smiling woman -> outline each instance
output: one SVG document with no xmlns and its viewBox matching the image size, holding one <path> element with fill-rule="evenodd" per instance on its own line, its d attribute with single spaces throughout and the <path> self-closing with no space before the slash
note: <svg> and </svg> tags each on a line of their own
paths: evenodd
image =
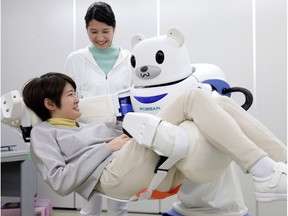
<svg viewBox="0 0 288 216">
<path fill-rule="evenodd" d="M 105 24 L 96 20 L 91 20 L 87 28 L 88 36 L 90 40 L 93 44 L 96 47 L 100 49 L 104 49 L 108 47 L 109 46 L 111 46 L 114 34 L 115 27 L 108 26 Z"/>
<path fill-rule="evenodd" d="M 91 43 L 91 45 L 71 53 L 66 60 L 65 73 L 74 79 L 77 84 L 78 89 L 77 90 L 80 97 L 83 98 L 114 93 L 120 90 L 128 88 L 132 85 L 131 77 L 130 57 L 131 55 L 129 51 L 113 44 L 113 39 L 116 27 L 116 22 L 114 14 L 111 7 L 107 3 L 101 2 L 96 2 L 91 4 L 86 13 L 85 18 L 85 24 L 88 37 Z"/>
<path fill-rule="evenodd" d="M 79 100 L 76 95 L 76 93 L 73 87 L 70 83 L 67 83 L 63 89 L 63 93 L 61 99 L 61 105 L 59 108 L 54 102 L 54 101 L 49 98 L 45 98 L 44 103 L 45 106 L 50 110 L 51 114 L 51 118 L 60 118 L 73 119 L 77 119 L 81 114 L 78 107 Z"/>
</svg>

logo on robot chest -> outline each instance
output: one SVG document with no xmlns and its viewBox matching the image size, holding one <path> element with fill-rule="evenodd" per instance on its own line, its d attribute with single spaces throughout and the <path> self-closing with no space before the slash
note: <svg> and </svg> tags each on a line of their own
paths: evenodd
<svg viewBox="0 0 288 216">
<path fill-rule="evenodd" d="M 154 107 L 139 107 L 139 111 L 147 112 L 150 111 L 160 111 L 161 108 L 158 106 Z"/>
</svg>

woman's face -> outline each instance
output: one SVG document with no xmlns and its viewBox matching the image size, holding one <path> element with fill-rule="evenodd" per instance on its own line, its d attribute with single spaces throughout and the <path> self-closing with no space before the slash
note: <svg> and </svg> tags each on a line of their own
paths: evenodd
<svg viewBox="0 0 288 216">
<path fill-rule="evenodd" d="M 73 87 L 70 83 L 67 83 L 63 91 L 61 98 L 61 108 L 57 107 L 54 103 L 53 111 L 51 113 L 52 117 L 57 118 L 65 118 L 73 120 L 76 120 L 79 116 L 80 118 L 81 113 L 78 106 L 79 100 Z"/>
<path fill-rule="evenodd" d="M 89 24 L 87 29 L 87 33 L 90 40 L 94 45 L 96 47 L 100 49 L 104 49 L 111 45 L 112 43 L 113 38 L 114 34 L 114 29 L 113 27 L 101 22 L 97 21 L 94 18 Z"/>
</svg>

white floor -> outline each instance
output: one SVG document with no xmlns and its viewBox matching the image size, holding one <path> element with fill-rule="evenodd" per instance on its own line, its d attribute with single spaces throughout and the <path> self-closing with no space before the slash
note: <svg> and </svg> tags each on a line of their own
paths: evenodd
<svg viewBox="0 0 288 216">
<path fill-rule="evenodd" d="M 52 215 L 50 216 L 80 216 L 80 214 L 78 210 L 67 210 L 53 209 Z M 146 214 L 142 213 L 144 214 L 136 213 L 128 213 L 128 215 L 126 216 L 150 216 L 161 215 L 159 214 Z M 108 213 L 104 212 L 100 215 L 103 216 L 107 216 L 107 214 Z"/>
</svg>

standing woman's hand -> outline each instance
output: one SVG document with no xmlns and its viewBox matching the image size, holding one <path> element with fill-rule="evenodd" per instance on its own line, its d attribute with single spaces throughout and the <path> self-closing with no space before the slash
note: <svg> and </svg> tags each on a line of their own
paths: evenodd
<svg viewBox="0 0 288 216">
<path fill-rule="evenodd" d="M 131 138 L 124 134 L 123 134 L 119 136 L 114 139 L 107 144 L 109 149 L 113 152 L 116 151 L 120 150 L 126 143 L 132 139 L 133 138 Z"/>
</svg>

